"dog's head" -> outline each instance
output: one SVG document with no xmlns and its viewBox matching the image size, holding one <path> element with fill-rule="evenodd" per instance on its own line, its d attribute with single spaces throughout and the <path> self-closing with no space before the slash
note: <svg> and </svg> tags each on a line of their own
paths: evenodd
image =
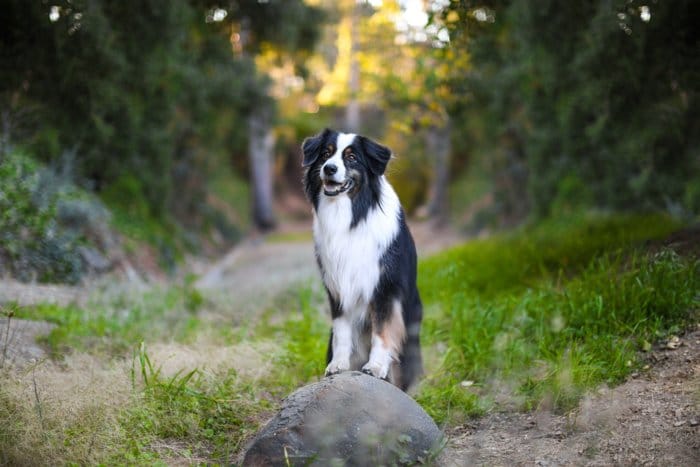
<svg viewBox="0 0 700 467">
<path fill-rule="evenodd" d="M 319 134 L 305 139 L 302 145 L 303 157 L 303 165 L 306 169 L 304 180 L 307 194 L 312 201 L 317 200 L 320 195 L 332 197 L 344 194 L 353 198 L 362 190 L 383 175 L 391 156 L 391 151 L 386 147 L 363 136 L 338 132 L 326 129 Z"/>
</svg>

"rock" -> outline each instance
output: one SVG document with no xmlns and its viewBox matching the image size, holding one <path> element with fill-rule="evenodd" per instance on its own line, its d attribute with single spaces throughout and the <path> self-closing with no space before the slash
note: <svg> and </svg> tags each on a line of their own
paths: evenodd
<svg viewBox="0 0 700 467">
<path fill-rule="evenodd" d="M 328 377 L 319 382 L 300 388 L 285 399 L 280 410 L 256 436 L 249 446 L 242 464 L 247 466 L 290 465 L 327 465 L 331 464 L 350 465 L 413 464 L 428 460 L 442 445 L 442 434 L 434 422 L 412 398 L 396 387 L 386 382 L 360 372 L 354 371 Z"/>
<path fill-rule="evenodd" d="M 28 363 L 39 361 L 47 356 L 45 350 L 37 341 L 41 337 L 48 335 L 57 325 L 42 321 L 33 321 L 15 318 L 0 318 L 0 368 L 8 364 L 21 368 Z"/>
<path fill-rule="evenodd" d="M 80 246 L 78 250 L 84 262 L 90 270 L 100 273 L 108 271 L 112 267 L 112 263 L 96 249 L 86 246 Z"/>
</svg>

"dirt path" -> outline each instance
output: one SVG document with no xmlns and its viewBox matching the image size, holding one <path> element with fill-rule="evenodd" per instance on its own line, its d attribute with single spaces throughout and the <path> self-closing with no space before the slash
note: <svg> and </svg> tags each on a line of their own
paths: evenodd
<svg viewBox="0 0 700 467">
<path fill-rule="evenodd" d="M 292 240 L 267 240 L 263 237 L 247 239 L 215 263 L 195 266 L 195 270 L 200 278 L 195 284 L 198 289 L 206 292 L 208 300 L 214 304 L 213 310 L 201 317 L 210 320 L 236 322 L 248 321 L 268 309 L 279 296 L 296 287 L 307 285 L 321 285 L 315 258 L 310 225 L 295 225 L 291 233 L 302 239 Z M 443 250 L 464 240 L 463 236 L 448 228 L 436 230 L 426 223 L 415 223 L 410 226 L 415 238 L 419 256 L 424 256 Z"/>
<path fill-rule="evenodd" d="M 9 279 L 0 279 L 0 304 L 13 303 L 23 306 L 28 306 L 40 303 L 54 303 L 64 306 L 77 300 L 85 290 L 83 288 L 63 285 L 48 285 L 28 283 L 23 283 Z"/>
<path fill-rule="evenodd" d="M 296 227 L 296 229 L 305 228 L 309 235 L 309 240 L 283 241 L 266 241 L 263 237 L 245 240 L 220 260 L 212 264 L 198 267 L 201 278 L 197 281 L 197 287 L 207 290 L 226 289 L 235 288 L 236 292 L 243 295 L 258 294 L 263 289 L 271 287 L 271 293 L 285 290 L 297 282 L 315 278 L 317 273 L 313 250 L 313 243 L 310 236 L 311 226 Z M 410 226 L 420 256 L 426 256 L 463 241 L 464 237 L 452 229 L 444 228 L 437 230 L 427 223 L 415 223 Z"/>
<path fill-rule="evenodd" d="M 209 291 L 221 291 L 231 293 L 241 300 L 281 293 L 297 283 L 312 279 L 317 272 L 312 243 L 308 241 L 276 242 L 267 242 L 263 240 L 247 240 L 231 251 L 222 259 L 208 268 L 196 283 L 197 288 Z"/>
<path fill-rule="evenodd" d="M 603 388 L 582 401 L 578 409 L 567 416 L 555 415 L 545 411 L 528 414 L 506 413 L 494 413 L 472 423 L 447 430 L 450 441 L 441 459 L 445 465 L 455 466 L 474 465 L 503 466 L 509 465 L 556 466 L 658 465 L 667 466 L 700 466 L 700 324 L 697 329 L 683 336 L 677 349 L 660 348 L 649 354 L 650 368 L 619 386 L 612 389 Z"/>
</svg>

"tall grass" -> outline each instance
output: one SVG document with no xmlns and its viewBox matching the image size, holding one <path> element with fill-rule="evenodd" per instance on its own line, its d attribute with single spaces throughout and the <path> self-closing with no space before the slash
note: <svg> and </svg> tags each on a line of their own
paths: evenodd
<svg viewBox="0 0 700 467">
<path fill-rule="evenodd" d="M 667 249 L 652 256 L 640 248 L 645 241 L 665 235 L 675 226 L 664 217 L 632 217 L 587 221 L 572 225 L 551 224 L 518 234 L 471 243 L 422 262 L 421 290 L 426 300 L 425 341 L 445 346 L 446 351 L 439 369 L 430 373 L 417 398 L 439 421 L 454 421 L 498 406 L 528 408 L 545 403 L 559 410 L 571 409 L 585 391 L 602 383 L 613 384 L 620 381 L 639 365 L 637 352 L 661 335 L 684 325 L 689 319 L 689 310 L 697 305 L 697 295 L 700 290 L 700 269 L 696 260 L 682 258 Z"/>
</svg>

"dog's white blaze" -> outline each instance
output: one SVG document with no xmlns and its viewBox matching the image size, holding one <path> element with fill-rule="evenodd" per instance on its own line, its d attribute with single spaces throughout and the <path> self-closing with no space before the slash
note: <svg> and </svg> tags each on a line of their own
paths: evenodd
<svg viewBox="0 0 700 467">
<path fill-rule="evenodd" d="M 355 139 L 356 135 L 351 133 L 348 134 L 339 132 L 336 143 L 337 145 L 335 153 L 324 163 L 321 169 L 321 173 L 324 173 L 323 168 L 329 164 L 334 164 L 337 168 L 337 172 L 331 177 L 335 182 L 342 183 L 345 181 L 346 171 L 343 159 L 343 152 Z"/>
<path fill-rule="evenodd" d="M 380 179 L 380 205 L 370 209 L 366 217 L 351 229 L 352 215 L 352 201 L 346 193 L 333 197 L 322 195 L 319 202 L 318 212 L 314 214 L 313 228 L 316 247 L 323 270 L 324 282 L 333 296 L 340 300 L 344 312 L 354 314 L 350 318 L 353 323 L 362 321 L 380 276 L 380 259 L 399 231 L 400 202 L 397 195 L 383 175 Z"/>
</svg>

